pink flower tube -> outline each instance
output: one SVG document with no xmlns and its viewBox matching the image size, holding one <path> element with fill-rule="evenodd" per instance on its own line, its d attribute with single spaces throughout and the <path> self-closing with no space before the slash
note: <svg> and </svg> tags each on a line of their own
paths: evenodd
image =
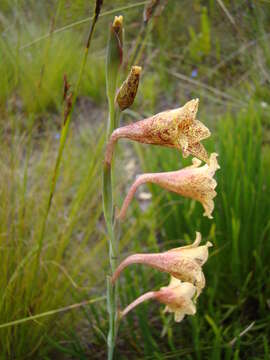
<svg viewBox="0 0 270 360">
<path fill-rule="evenodd" d="M 118 218 L 122 220 L 125 218 L 128 207 L 138 187 L 145 183 L 154 183 L 168 190 L 189 198 L 200 201 L 205 211 L 203 215 L 212 218 L 212 214 L 214 207 L 213 199 L 216 195 L 215 188 L 217 183 L 213 177 L 215 174 L 216 170 L 220 168 L 217 161 L 217 153 L 212 153 L 209 160 L 209 164 L 199 167 L 201 161 L 195 158 L 193 160 L 193 165 L 177 171 L 158 173 L 148 173 L 139 175 L 131 187 L 124 201 L 121 209 Z"/>
</svg>

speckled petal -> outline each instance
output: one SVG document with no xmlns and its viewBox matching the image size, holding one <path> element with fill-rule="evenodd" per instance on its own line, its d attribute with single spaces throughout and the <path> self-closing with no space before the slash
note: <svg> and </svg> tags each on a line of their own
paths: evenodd
<svg viewBox="0 0 270 360">
<path fill-rule="evenodd" d="M 188 156 L 189 155 L 188 148 L 188 139 L 184 134 L 180 134 L 179 138 L 178 139 L 179 145 L 182 150 L 183 156 L 184 158 Z"/>
<path fill-rule="evenodd" d="M 184 134 L 188 137 L 189 141 L 190 144 L 195 143 L 196 143 L 211 136 L 211 132 L 209 130 L 203 123 L 198 120 L 194 120 L 190 126 L 187 134 Z"/>
<path fill-rule="evenodd" d="M 182 118 L 183 120 L 187 119 L 191 119 L 193 122 L 196 118 L 197 112 L 198 112 L 199 100 L 198 98 L 188 101 L 182 108 L 182 112 L 183 112 Z"/>
<path fill-rule="evenodd" d="M 208 154 L 206 150 L 203 145 L 199 142 L 195 143 L 193 143 L 188 145 L 187 152 L 200 159 L 206 162 L 207 164 L 209 161 Z"/>
</svg>

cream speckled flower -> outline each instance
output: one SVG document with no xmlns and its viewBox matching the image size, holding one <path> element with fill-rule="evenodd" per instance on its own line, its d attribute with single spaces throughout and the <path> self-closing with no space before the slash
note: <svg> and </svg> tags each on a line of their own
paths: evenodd
<svg viewBox="0 0 270 360">
<path fill-rule="evenodd" d="M 208 128 L 202 123 L 195 118 L 198 110 L 199 99 L 195 99 L 188 102 L 182 107 L 175 109 L 162 112 L 151 117 L 128 125 L 117 129 L 113 132 L 106 148 L 105 162 L 110 165 L 112 157 L 115 143 L 121 138 L 126 138 L 135 141 L 148 144 L 159 145 L 175 148 L 182 150 L 184 158 L 190 154 L 206 162 L 209 160 L 207 153 L 200 141 L 209 137 L 211 134 Z"/>
<path fill-rule="evenodd" d="M 190 283 L 186 282 L 182 282 L 179 280 L 172 277 L 170 283 L 167 287 L 163 287 L 158 291 L 152 291 L 144 294 L 138 298 L 125 308 L 119 315 L 124 316 L 130 311 L 141 303 L 147 300 L 151 299 L 155 299 L 161 303 L 166 305 L 165 312 L 173 312 L 174 314 L 175 321 L 178 322 L 182 321 L 185 315 L 194 315 L 196 312 L 196 308 L 192 300 L 196 292 L 195 286 Z"/>
<path fill-rule="evenodd" d="M 118 217 L 120 219 L 124 219 L 129 205 L 138 187 L 145 183 L 154 183 L 168 190 L 179 194 L 185 197 L 191 198 L 200 202 L 204 208 L 205 211 L 203 215 L 212 218 L 212 214 L 214 207 L 214 203 L 213 199 L 216 195 L 215 186 L 216 188 L 217 183 L 213 177 L 215 174 L 216 170 L 220 168 L 217 161 L 218 154 L 212 153 L 209 160 L 209 164 L 200 167 L 201 161 L 195 158 L 193 160 L 193 165 L 177 171 L 158 173 L 148 173 L 140 175 L 135 181 L 131 187 L 125 199 Z"/>
<path fill-rule="evenodd" d="M 162 253 L 144 253 L 131 255 L 122 261 L 114 273 L 112 279 L 113 284 L 124 269 L 131 264 L 143 264 L 157 269 L 163 272 L 167 272 L 172 276 L 182 281 L 190 282 L 197 287 L 197 298 L 205 286 L 205 278 L 202 269 L 202 265 L 208 260 L 208 248 L 213 245 L 209 242 L 205 244 L 207 245 L 199 246 L 201 239 L 201 235 L 198 231 L 196 234 L 196 238 L 193 244 L 186 246 L 172 249 Z"/>
</svg>

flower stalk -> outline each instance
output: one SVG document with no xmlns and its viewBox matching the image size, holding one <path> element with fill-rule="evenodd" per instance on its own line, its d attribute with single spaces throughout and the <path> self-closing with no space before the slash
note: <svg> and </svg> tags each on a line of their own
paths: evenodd
<svg viewBox="0 0 270 360">
<path fill-rule="evenodd" d="M 118 111 L 114 101 L 116 92 L 118 74 L 120 66 L 122 62 L 123 46 L 123 16 L 116 16 L 113 23 L 110 28 L 106 59 L 106 86 L 109 111 L 107 129 L 107 140 L 118 125 Z M 112 162 L 109 166 L 105 163 L 103 171 L 103 206 L 104 216 L 106 224 L 108 237 L 110 270 L 111 274 L 115 271 L 116 267 L 117 251 L 116 235 L 115 233 L 113 209 L 113 177 L 114 165 Z M 108 356 L 108 360 L 113 360 L 114 351 L 117 333 L 117 294 L 118 290 L 117 286 L 113 287 L 109 276 L 107 279 L 107 308 L 109 316 L 109 329 L 107 338 Z"/>
<path fill-rule="evenodd" d="M 106 60 L 106 87 L 109 112 L 107 128 L 107 143 L 112 134 L 118 126 L 120 112 L 131 106 L 135 99 L 140 79 L 141 67 L 137 66 L 132 66 L 129 75 L 117 91 L 117 82 L 119 71 L 123 58 L 123 16 L 116 16 L 110 28 Z M 111 277 L 115 270 L 117 265 L 118 251 L 117 237 L 114 219 L 114 199 L 113 188 L 114 162 L 111 156 L 111 162 L 104 161 L 103 176 L 103 207 L 108 236 L 109 248 L 109 258 L 111 275 L 107 279 L 107 306 L 109 317 L 109 330 L 107 339 L 108 351 L 108 359 L 113 360 L 114 351 L 117 334 L 118 320 L 117 306 L 118 290 L 117 286 L 112 286 Z"/>
</svg>

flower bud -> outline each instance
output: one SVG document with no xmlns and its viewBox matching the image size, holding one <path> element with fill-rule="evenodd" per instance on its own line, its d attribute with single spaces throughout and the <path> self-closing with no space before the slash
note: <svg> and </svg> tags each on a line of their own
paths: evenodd
<svg viewBox="0 0 270 360">
<path fill-rule="evenodd" d="M 123 53 L 123 16 L 115 16 L 113 23 L 110 28 L 109 38 L 108 42 L 106 60 L 106 74 L 107 94 L 109 98 L 114 99 L 117 79 L 119 68 L 122 63 Z"/>
<path fill-rule="evenodd" d="M 139 121 L 117 129 L 113 132 L 107 146 L 105 160 L 107 164 L 111 163 L 112 156 L 115 143 L 121 138 L 125 138 L 142 143 L 165 146 L 167 147 L 176 148 L 182 151 L 184 158 L 190 154 L 206 162 L 209 162 L 208 155 L 200 141 L 209 137 L 211 134 L 208 128 L 195 118 L 198 110 L 199 99 L 195 99 L 190 101 L 180 108 L 171 110 L 167 110 L 149 118 Z"/>
<path fill-rule="evenodd" d="M 123 83 L 118 91 L 116 95 L 116 101 L 121 111 L 125 110 L 125 109 L 130 107 L 133 103 L 134 101 L 136 96 L 139 83 L 141 71 L 141 67 L 139 66 L 132 66 L 131 70 L 127 78 Z"/>
<path fill-rule="evenodd" d="M 215 188 L 217 183 L 213 177 L 215 174 L 216 170 L 220 168 L 216 159 L 219 154 L 212 153 L 210 157 L 209 164 L 199 167 L 201 161 L 195 158 L 193 160 L 193 165 L 177 171 L 166 172 L 162 173 L 148 173 L 138 176 L 134 183 L 132 185 L 124 201 L 121 209 L 118 218 L 122 220 L 125 218 L 128 207 L 138 187 L 145 183 L 154 183 L 168 190 L 179 194 L 185 197 L 191 198 L 200 202 L 204 208 L 205 211 L 203 215 L 212 218 L 212 213 L 214 209 L 214 203 L 213 199 L 216 195 Z"/>
</svg>

